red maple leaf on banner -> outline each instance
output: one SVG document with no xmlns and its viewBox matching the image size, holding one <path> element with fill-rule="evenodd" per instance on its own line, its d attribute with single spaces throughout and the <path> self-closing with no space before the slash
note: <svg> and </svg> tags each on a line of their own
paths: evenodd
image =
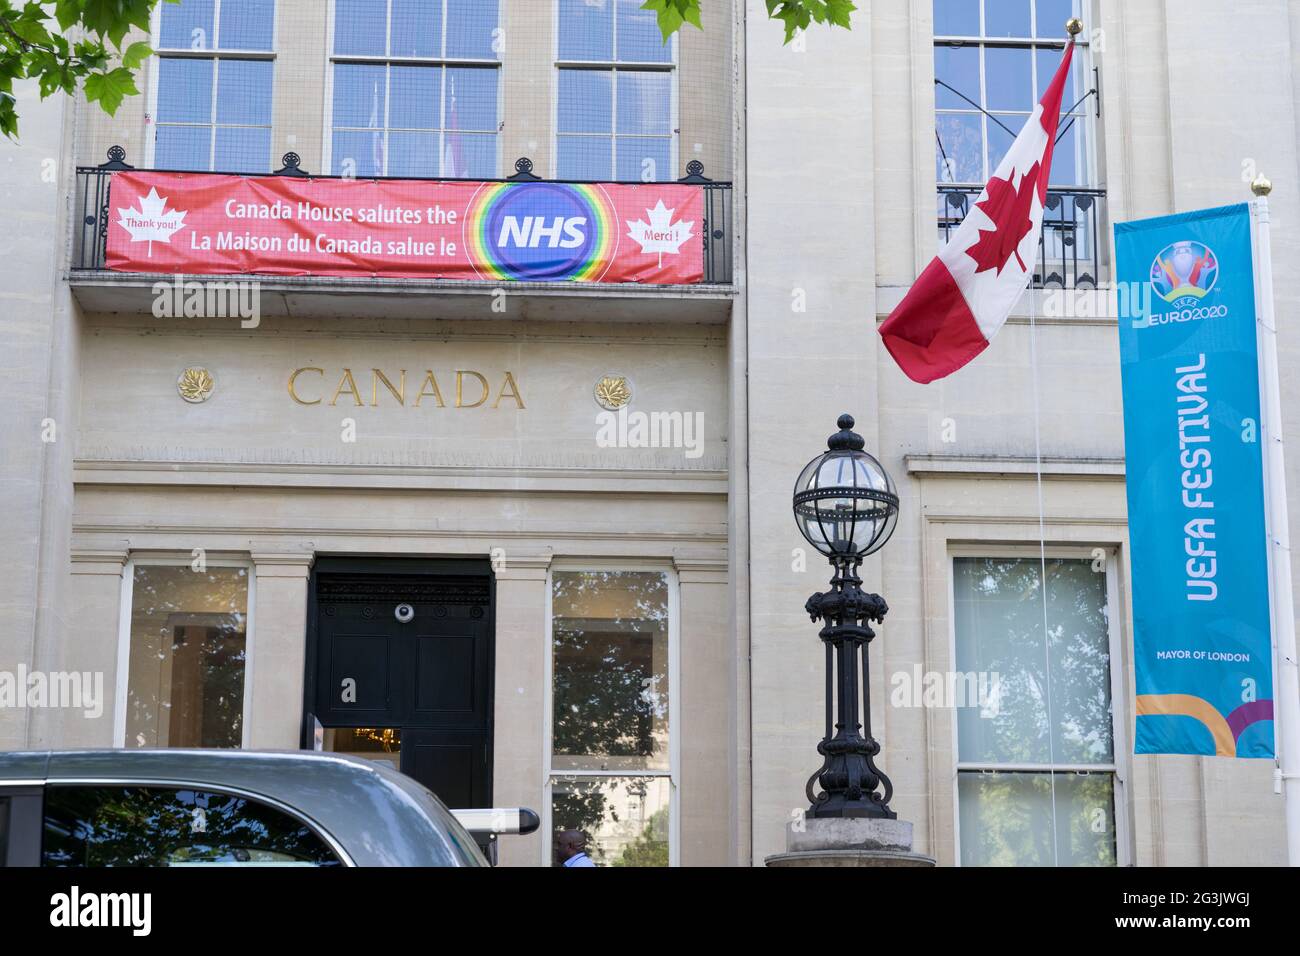
<svg viewBox="0 0 1300 956">
<path fill-rule="evenodd" d="M 987 198 L 976 204 L 994 223 L 994 230 L 980 230 L 978 241 L 965 252 L 977 263 L 976 274 L 995 268 L 999 275 L 1012 256 L 1016 257 L 1022 271 L 1029 271 L 1018 251 L 1019 244 L 1033 228 L 1031 214 L 1033 199 L 1038 186 L 1040 163 L 1036 162 L 1022 179 L 1018 189 L 1012 186 L 1015 175 L 1014 167 L 1008 179 L 991 178 L 987 186 Z"/>
</svg>

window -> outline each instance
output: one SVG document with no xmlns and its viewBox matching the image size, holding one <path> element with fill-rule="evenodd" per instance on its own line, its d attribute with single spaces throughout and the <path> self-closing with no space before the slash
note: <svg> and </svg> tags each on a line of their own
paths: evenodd
<svg viewBox="0 0 1300 956">
<path fill-rule="evenodd" d="M 242 172 L 268 172 L 271 164 L 272 95 L 275 0 L 183 0 L 179 3 L 160 3 L 155 43 L 158 49 L 153 166 L 164 169 Z"/>
<path fill-rule="evenodd" d="M 671 598 L 669 576 L 663 571 L 611 570 L 556 570 L 551 577 L 551 820 L 553 832 L 579 831 L 591 859 L 599 866 L 667 866 L 670 861 L 670 829 L 673 797 L 670 705 Z"/>
<path fill-rule="evenodd" d="M 498 3 L 494 0 L 334 0 L 331 170 L 337 175 L 464 178 L 492 178 L 498 175 L 499 87 Z"/>
<path fill-rule="evenodd" d="M 558 63 L 556 125 L 556 171 L 559 179 L 634 181 L 654 181 L 673 178 L 675 135 L 674 56 L 675 40 L 664 44 L 654 12 L 641 9 L 641 0 L 558 0 Z"/>
<path fill-rule="evenodd" d="M 1083 0 L 934 0 L 936 127 L 936 165 L 939 236 L 945 242 L 964 217 L 1031 114 L 1059 66 L 1067 19 L 1086 15 Z M 1094 143 L 1097 102 L 1087 29 L 1081 33 L 1066 83 L 1046 205 L 1041 252 L 1033 280 L 1036 287 L 1097 287 L 1100 269 L 1100 201 L 1105 191 L 1095 186 L 1099 182 Z"/>
<path fill-rule="evenodd" d="M 1078 0 L 935 0 L 936 168 L 938 182 L 983 185 L 993 173 L 1036 106 L 1059 66 L 1065 21 L 1081 14 Z M 1052 166 L 1051 184 L 1065 186 L 1091 185 L 1096 179 L 1089 148 L 1091 97 L 1084 97 L 1091 86 L 1086 30 L 1081 35 L 1063 97 L 1063 109 Z"/>
<path fill-rule="evenodd" d="M 128 666 L 124 743 L 128 747 L 195 747 L 238 748 L 243 743 L 249 595 L 248 567 L 213 567 L 196 571 L 187 566 L 134 563 L 131 578 Z"/>
<path fill-rule="evenodd" d="M 1043 591 L 1043 561 L 1037 557 L 956 557 L 953 564 L 954 614 L 957 686 L 980 689 L 955 700 L 958 744 L 957 795 L 962 865 L 1073 866 L 1112 866 L 1117 864 L 1117 765 L 1113 714 L 1107 571 L 1095 571 L 1094 560 L 1050 557 L 1046 560 L 1046 608 Z"/>
<path fill-rule="evenodd" d="M 279 810 L 240 796 L 196 790 L 153 787 L 51 786 L 46 789 L 42 865 L 49 867 L 145 867 L 218 865 L 295 866 L 338 866 L 341 861 L 311 827 Z"/>
</svg>

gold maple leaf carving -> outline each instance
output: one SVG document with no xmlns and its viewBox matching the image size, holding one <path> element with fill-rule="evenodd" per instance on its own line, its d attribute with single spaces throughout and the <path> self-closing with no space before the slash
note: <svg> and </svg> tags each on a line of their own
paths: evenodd
<svg viewBox="0 0 1300 956">
<path fill-rule="evenodd" d="M 605 376 L 596 384 L 595 393 L 598 402 L 603 406 L 609 409 L 621 408 L 631 400 L 631 389 L 625 376 Z"/>
<path fill-rule="evenodd" d="M 214 386 L 213 378 L 208 370 L 196 367 L 186 369 L 182 374 L 177 386 L 179 392 L 184 399 L 191 402 L 200 402 L 205 400 L 210 394 Z"/>
</svg>

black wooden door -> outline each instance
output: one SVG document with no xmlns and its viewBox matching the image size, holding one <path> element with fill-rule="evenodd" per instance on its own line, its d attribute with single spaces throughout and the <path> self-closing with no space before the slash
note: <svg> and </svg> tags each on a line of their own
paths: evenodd
<svg viewBox="0 0 1300 956">
<path fill-rule="evenodd" d="M 493 653 L 492 582 L 487 562 L 407 562 L 395 559 L 369 562 L 321 559 L 314 573 L 314 651 L 309 662 L 308 710 L 326 727 L 396 728 L 401 730 L 400 768 L 434 791 L 450 807 L 491 806 L 491 709 Z"/>
</svg>

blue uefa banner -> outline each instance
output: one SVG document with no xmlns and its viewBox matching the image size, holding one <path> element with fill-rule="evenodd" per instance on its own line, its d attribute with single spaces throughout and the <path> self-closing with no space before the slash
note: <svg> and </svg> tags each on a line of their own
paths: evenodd
<svg viewBox="0 0 1300 956">
<path fill-rule="evenodd" d="M 1270 758 L 1274 755 L 1273 682 L 1254 279 L 1250 208 L 1240 205 L 1115 225 L 1133 605 L 1136 706 L 1135 753 L 1165 753 Z"/>
</svg>

